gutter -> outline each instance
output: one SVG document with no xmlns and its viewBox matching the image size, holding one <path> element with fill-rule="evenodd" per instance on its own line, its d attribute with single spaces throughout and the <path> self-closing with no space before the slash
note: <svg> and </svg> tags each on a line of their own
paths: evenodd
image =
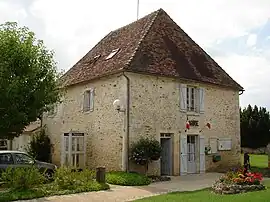
<svg viewBox="0 0 270 202">
<path fill-rule="evenodd" d="M 130 113 L 130 79 L 125 74 L 125 72 L 123 72 L 123 75 L 126 79 L 126 102 L 125 119 L 125 133 L 123 137 L 122 155 L 122 167 L 123 171 L 128 172 L 129 170 L 129 133 Z"/>
<path fill-rule="evenodd" d="M 240 90 L 239 95 L 242 95 L 244 92 L 244 90 Z"/>
</svg>

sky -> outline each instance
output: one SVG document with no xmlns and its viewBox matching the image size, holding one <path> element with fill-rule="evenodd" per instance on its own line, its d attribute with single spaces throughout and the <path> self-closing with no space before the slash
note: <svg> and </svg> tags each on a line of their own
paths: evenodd
<svg viewBox="0 0 270 202">
<path fill-rule="evenodd" d="M 240 103 L 243 108 L 249 104 L 267 107 L 270 111 L 270 0 L 264 0 L 188 0 L 140 0 L 139 11 L 139 17 L 142 17 L 160 8 L 164 9 L 179 26 L 197 43 L 216 60 L 219 65 L 234 79 L 244 87 L 245 91 L 240 97 Z M 109 32 L 127 24 L 137 19 L 137 0 L 51 0 L 0 0 L 0 24 L 10 21 L 14 21 L 18 22 L 20 26 L 26 26 L 36 33 L 38 39 L 42 39 L 48 48 L 55 51 L 55 59 L 58 64 L 58 69 L 66 71 L 70 68 L 82 57 L 101 39 Z"/>
</svg>

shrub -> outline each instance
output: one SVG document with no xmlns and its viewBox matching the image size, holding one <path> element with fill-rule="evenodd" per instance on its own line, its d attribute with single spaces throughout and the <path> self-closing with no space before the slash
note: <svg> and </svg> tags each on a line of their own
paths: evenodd
<svg viewBox="0 0 270 202">
<path fill-rule="evenodd" d="M 139 173 L 130 173 L 118 171 L 114 171 L 116 172 L 110 172 L 106 174 L 106 182 L 110 184 L 126 186 L 134 186 L 149 185 L 151 182 L 151 178 L 150 180 L 147 176 L 138 174 Z"/>
<path fill-rule="evenodd" d="M 50 140 L 50 138 L 46 135 L 45 128 L 42 128 L 40 132 L 34 135 L 34 136 L 29 145 L 27 149 L 27 153 L 37 160 L 47 162 L 51 162 L 51 150 L 52 146 Z"/>
<path fill-rule="evenodd" d="M 6 186 L 13 189 L 28 189 L 40 184 L 42 184 L 45 182 L 45 178 L 43 174 L 39 172 L 39 171 L 36 167 L 32 166 L 33 167 L 23 168 L 9 168 L 4 172 L 2 174 L 2 179 Z"/>
<path fill-rule="evenodd" d="M 156 140 L 152 138 L 142 138 L 144 137 L 140 138 L 138 142 L 137 142 L 131 147 L 131 151 L 130 160 L 139 165 L 145 166 L 145 173 L 147 173 L 148 169 L 148 165 L 153 161 L 157 160 L 160 158 L 162 149 L 159 142 Z"/>
<path fill-rule="evenodd" d="M 55 182 L 58 187 L 58 188 L 67 190 L 78 189 L 84 187 L 84 189 L 89 189 L 89 186 L 93 186 L 94 176 L 95 178 L 95 172 L 86 169 L 80 172 L 74 171 L 73 170 L 73 169 L 66 167 L 62 167 L 58 169 L 57 169 L 54 175 Z"/>
</svg>

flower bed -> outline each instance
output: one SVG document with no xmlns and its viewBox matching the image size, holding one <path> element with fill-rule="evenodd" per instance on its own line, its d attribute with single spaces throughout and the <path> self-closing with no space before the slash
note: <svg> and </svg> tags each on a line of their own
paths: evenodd
<svg viewBox="0 0 270 202">
<path fill-rule="evenodd" d="M 215 193 L 222 194 L 235 194 L 252 191 L 264 190 L 265 186 L 261 184 L 262 178 L 262 174 L 260 173 L 245 172 L 242 170 L 239 170 L 235 171 L 231 171 L 227 173 L 219 179 L 213 184 L 212 188 Z"/>
</svg>

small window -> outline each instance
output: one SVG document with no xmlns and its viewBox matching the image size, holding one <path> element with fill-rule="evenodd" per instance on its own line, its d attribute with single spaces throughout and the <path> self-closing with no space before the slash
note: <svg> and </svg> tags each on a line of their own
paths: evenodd
<svg viewBox="0 0 270 202">
<path fill-rule="evenodd" d="M 187 87 L 187 110 L 190 111 L 195 112 L 197 109 L 197 99 L 196 101 L 197 97 L 196 95 L 197 93 L 197 88 L 193 87 Z"/>
<path fill-rule="evenodd" d="M 4 165 L 9 164 L 13 164 L 13 162 L 12 155 L 8 153 L 4 153 L 6 154 L 0 154 L 0 164 L 6 164 Z"/>
<path fill-rule="evenodd" d="M 83 110 L 84 112 L 89 111 L 93 111 L 94 109 L 94 93 L 93 89 L 89 90 L 88 90 L 84 92 Z"/>
<path fill-rule="evenodd" d="M 106 60 L 110 59 L 116 55 L 119 51 L 120 49 L 119 48 L 117 49 L 112 50 L 112 51 L 106 58 Z"/>
<path fill-rule="evenodd" d="M 15 159 L 17 164 L 25 164 L 30 165 L 34 163 L 33 159 L 29 156 L 25 154 L 21 153 L 16 153 L 15 155 L 14 153 Z"/>
</svg>

